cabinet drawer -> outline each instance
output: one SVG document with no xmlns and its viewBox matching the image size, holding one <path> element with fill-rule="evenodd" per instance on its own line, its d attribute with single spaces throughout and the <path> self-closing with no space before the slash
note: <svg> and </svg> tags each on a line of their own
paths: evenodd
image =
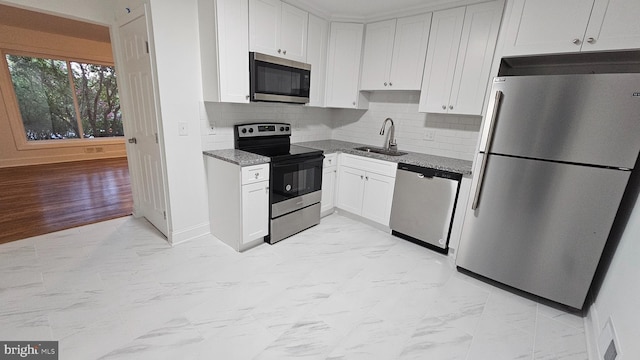
<svg viewBox="0 0 640 360">
<path fill-rule="evenodd" d="M 341 154 L 341 165 L 366 171 L 376 173 L 382 175 L 389 176 L 395 178 L 396 171 L 397 167 L 396 163 L 375 159 L 368 158 L 349 154 Z"/>
<path fill-rule="evenodd" d="M 242 174 L 242 185 L 268 180 L 269 178 L 269 164 L 258 164 L 260 165 L 247 166 L 241 168 Z"/>
<path fill-rule="evenodd" d="M 323 161 L 323 168 L 327 168 L 329 167 L 336 166 L 337 164 L 337 154 L 335 153 L 331 153 L 333 154 L 325 154 L 325 157 Z"/>
</svg>

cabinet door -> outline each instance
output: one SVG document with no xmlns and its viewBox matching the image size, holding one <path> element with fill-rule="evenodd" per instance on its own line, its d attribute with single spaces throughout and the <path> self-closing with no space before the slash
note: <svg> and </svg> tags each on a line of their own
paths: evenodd
<svg viewBox="0 0 640 360">
<path fill-rule="evenodd" d="M 277 56 L 279 56 L 278 51 L 282 49 L 280 48 L 281 18 L 281 0 L 250 0 L 249 15 L 250 40 L 249 42 L 251 51 Z"/>
<path fill-rule="evenodd" d="M 307 42 L 307 58 L 306 62 L 311 65 L 311 75 L 310 98 L 308 105 L 321 107 L 325 106 L 324 105 L 326 68 L 326 60 L 328 40 L 329 28 L 328 22 L 309 13 L 309 20 Z"/>
<path fill-rule="evenodd" d="M 303 62 L 307 62 L 307 43 L 308 21 L 309 13 L 282 2 L 282 7 L 280 33 L 280 46 L 282 49 L 282 57 L 293 60 Z"/>
<path fill-rule="evenodd" d="M 457 114 L 470 115 L 481 115 L 485 97 L 489 84 L 489 78 L 502 14 L 503 2 L 498 0 L 493 2 L 483 3 L 467 7 L 465 15 L 463 30 L 450 99 L 448 112 Z"/>
<path fill-rule="evenodd" d="M 364 192 L 362 203 L 362 216 L 386 226 L 389 225 L 390 214 L 393 197 L 393 192 L 395 184 L 395 178 L 376 174 L 374 173 L 365 173 Z"/>
<path fill-rule="evenodd" d="M 322 187 L 321 208 L 321 213 L 329 211 L 335 207 L 335 192 L 336 178 L 337 172 L 336 167 L 331 167 L 329 168 L 323 169 Z"/>
<path fill-rule="evenodd" d="M 582 47 L 582 51 L 597 51 L 640 48 L 640 1 L 636 0 L 597 0 L 594 4 Z"/>
<path fill-rule="evenodd" d="M 465 7 L 435 12 L 433 16 L 422 85 L 422 90 L 420 98 L 419 112 L 447 113 L 450 104 L 449 102 L 463 25 L 465 12 Z"/>
<path fill-rule="evenodd" d="M 244 245 L 249 242 L 268 235 L 269 219 L 269 206 L 268 181 L 264 181 L 242 186 L 242 224 L 243 232 L 242 241 Z"/>
<path fill-rule="evenodd" d="M 390 89 L 399 90 L 420 90 L 422 82 L 423 73 L 431 23 L 431 13 L 416 16 L 401 18 L 397 19 L 391 69 L 389 79 L 389 83 Z"/>
<path fill-rule="evenodd" d="M 326 107 L 347 108 L 356 108 L 358 99 L 358 88 L 362 46 L 363 28 L 363 24 L 347 23 L 337 23 L 333 22 L 331 27 L 327 65 L 326 102 Z"/>
<path fill-rule="evenodd" d="M 249 45 L 248 0 L 216 0 L 217 9 L 216 14 L 217 15 L 218 63 L 219 68 L 216 72 L 219 76 L 219 102 L 249 103 L 249 59 L 248 55 Z M 205 66 L 215 66 L 210 63 Z"/>
<path fill-rule="evenodd" d="M 342 166 L 341 166 L 338 178 L 337 195 L 337 207 L 357 215 L 361 215 L 363 199 L 363 191 L 365 171 Z"/>
<path fill-rule="evenodd" d="M 365 41 L 363 55 L 362 73 L 360 90 L 384 90 L 389 89 L 389 75 L 391 67 L 394 45 L 394 39 L 396 28 L 396 19 L 367 24 L 366 26 Z"/>
<path fill-rule="evenodd" d="M 517 55 L 576 52 L 580 51 L 585 32 L 594 2 L 594 0 L 514 0 L 511 14 L 507 28 L 505 44 L 503 50 L 503 55 Z"/>
</svg>

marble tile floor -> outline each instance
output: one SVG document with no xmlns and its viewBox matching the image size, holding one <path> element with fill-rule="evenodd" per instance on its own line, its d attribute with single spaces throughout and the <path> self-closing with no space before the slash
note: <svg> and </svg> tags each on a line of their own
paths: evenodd
<svg viewBox="0 0 640 360">
<path fill-rule="evenodd" d="M 144 220 L 127 217 L 0 245 L 0 340 L 59 340 L 60 359 L 426 359 L 443 360 L 588 359 L 582 319 L 491 286 L 456 271 L 451 259 L 335 213 L 323 219 L 320 225 L 272 246 L 265 244 L 239 254 L 210 236 L 172 247 Z"/>
</svg>

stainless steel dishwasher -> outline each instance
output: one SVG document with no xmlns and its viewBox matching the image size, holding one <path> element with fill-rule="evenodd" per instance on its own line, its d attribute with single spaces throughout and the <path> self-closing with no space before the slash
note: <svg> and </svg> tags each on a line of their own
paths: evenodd
<svg viewBox="0 0 640 360">
<path fill-rule="evenodd" d="M 461 174 L 429 168 L 421 167 L 403 163 L 399 163 L 397 171 L 390 220 L 390 227 L 394 235 L 442 253 L 447 254 L 452 222 L 460 186 Z"/>
</svg>

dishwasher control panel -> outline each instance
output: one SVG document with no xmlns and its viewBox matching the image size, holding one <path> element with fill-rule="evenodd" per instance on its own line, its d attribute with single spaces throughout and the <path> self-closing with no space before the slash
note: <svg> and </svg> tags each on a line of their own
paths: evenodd
<svg viewBox="0 0 640 360">
<path fill-rule="evenodd" d="M 431 178 L 432 177 L 438 177 L 452 180 L 461 181 L 462 177 L 462 174 L 439 169 L 430 168 L 418 166 L 410 164 L 402 163 L 398 163 L 398 169 L 417 173 L 421 173 L 425 177 Z"/>
</svg>

